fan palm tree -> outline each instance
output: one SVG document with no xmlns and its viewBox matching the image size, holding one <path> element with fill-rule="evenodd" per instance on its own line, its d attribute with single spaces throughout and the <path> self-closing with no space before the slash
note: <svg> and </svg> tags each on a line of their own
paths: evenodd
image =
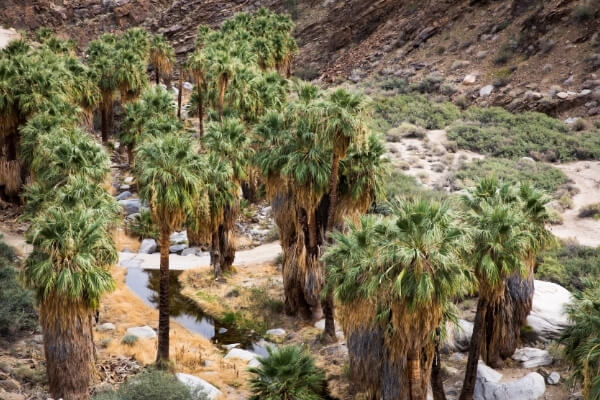
<svg viewBox="0 0 600 400">
<path fill-rule="evenodd" d="M 204 136 L 204 122 L 203 122 L 205 114 L 204 108 L 205 98 L 205 93 L 207 89 L 207 73 L 210 65 L 209 60 L 206 56 L 205 52 L 201 51 L 196 51 L 190 55 L 186 63 L 186 68 L 192 77 L 196 84 L 197 104 L 197 108 L 199 123 L 199 132 L 200 136 Z"/>
<path fill-rule="evenodd" d="M 34 219 L 27 237 L 35 248 L 27 260 L 23 271 L 25 282 L 35 293 L 40 306 L 40 321 L 44 337 L 44 344 L 49 390 L 53 397 L 68 400 L 88 399 L 89 385 L 94 371 L 95 351 L 93 342 L 92 323 L 93 311 L 98 307 L 101 296 L 114 289 L 115 283 L 107 267 L 117 262 L 117 252 L 111 236 L 107 234 L 101 214 L 85 207 L 65 208 L 55 206 L 46 210 Z"/>
<path fill-rule="evenodd" d="M 136 153 L 136 173 L 140 196 L 149 206 L 153 222 L 160 228 L 160 276 L 159 299 L 159 336 L 158 341 L 157 364 L 161 367 L 165 367 L 169 359 L 169 252 L 170 236 L 173 231 L 181 227 L 195 208 L 195 202 L 200 199 L 201 191 L 201 172 L 203 167 L 188 138 L 179 135 L 171 134 L 166 136 L 151 139 L 138 146 Z"/>
<path fill-rule="evenodd" d="M 217 107 L 219 118 L 222 120 L 225 97 L 228 86 L 240 65 L 239 59 L 233 57 L 228 53 L 224 51 L 218 51 L 212 56 L 211 74 L 216 77 L 217 85 Z"/>
<path fill-rule="evenodd" d="M 512 274 L 525 272 L 525 259 L 531 243 L 531 236 L 526 225 L 526 219 L 519 204 L 514 201 L 515 196 L 509 185 L 500 185 L 496 179 L 484 179 L 464 197 L 465 205 L 470 209 L 466 221 L 474 228 L 473 239 L 474 243 L 473 250 L 468 257 L 477 279 L 479 293 L 476 314 L 463 387 L 460 397 L 461 400 L 472 400 L 479 358 L 482 354 L 485 362 L 488 358 L 488 344 L 493 336 L 493 332 L 486 332 L 486 326 L 498 316 L 486 314 L 489 307 L 497 311 L 502 305 L 506 278 Z"/>
<path fill-rule="evenodd" d="M 441 322 L 445 310 L 455 297 L 463 293 L 468 276 L 461 257 L 461 250 L 469 246 L 465 232 L 456 222 L 456 217 L 447 204 L 420 200 L 394 205 L 391 220 L 368 216 L 362 217 L 358 224 L 351 224 L 346 234 L 337 231 L 332 234 L 334 242 L 322 258 L 329 268 L 328 285 L 341 305 L 340 320 L 348 341 L 352 381 L 371 398 L 424 400 L 426 396 L 434 347 L 434 334 Z"/>
<path fill-rule="evenodd" d="M 163 36 L 156 34 L 158 35 L 153 35 L 150 44 L 150 62 L 154 65 L 156 74 L 155 77 L 156 85 L 160 84 L 160 75 L 167 75 L 172 73 L 174 62 L 175 64 L 175 55 L 173 47 L 169 43 Z"/>
</svg>

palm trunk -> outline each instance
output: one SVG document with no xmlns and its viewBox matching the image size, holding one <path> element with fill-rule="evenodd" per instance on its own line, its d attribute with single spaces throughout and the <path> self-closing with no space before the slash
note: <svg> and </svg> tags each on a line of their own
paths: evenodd
<svg viewBox="0 0 600 400">
<path fill-rule="evenodd" d="M 61 398 L 65 400 L 81 400 L 88 399 L 89 387 L 93 373 L 95 352 L 92 333 L 92 311 L 83 305 L 76 303 L 52 299 L 41 304 L 41 315 L 40 322 L 43 330 L 46 367 L 50 392 L 54 398 Z"/>
<path fill-rule="evenodd" d="M 481 346 L 484 339 L 486 315 L 488 303 L 487 299 L 480 297 L 478 300 L 477 308 L 472 336 L 470 346 L 463 387 L 460 395 L 459 400 L 473 400 L 474 389 L 476 380 L 478 363 L 481 350 Z"/>
<path fill-rule="evenodd" d="M 160 73 L 158 68 L 156 66 L 156 71 L 155 71 L 156 73 L 155 77 L 156 85 L 159 85 L 160 81 Z"/>
<path fill-rule="evenodd" d="M 433 396 L 433 400 L 446 400 L 443 384 L 442 376 L 441 371 L 441 359 L 439 347 L 440 337 L 440 330 L 439 326 L 436 330 L 435 346 L 434 351 L 434 357 L 432 362 L 431 377 L 431 384 Z"/>
<path fill-rule="evenodd" d="M 108 142 L 108 110 L 106 106 L 107 105 L 103 105 L 101 109 L 101 133 L 102 143 L 106 145 Z"/>
<path fill-rule="evenodd" d="M 213 268 L 215 278 L 222 278 L 222 271 L 220 266 L 219 245 L 219 235 L 218 230 L 212 233 L 211 242 L 211 248 L 210 257 Z"/>
<path fill-rule="evenodd" d="M 127 145 L 127 149 L 128 161 L 131 168 L 133 168 L 135 165 L 135 158 L 134 151 L 135 143 L 132 143 Z"/>
<path fill-rule="evenodd" d="M 156 363 L 159 368 L 166 368 L 169 361 L 169 324 L 170 320 L 169 299 L 169 256 L 170 234 L 169 230 L 162 230 L 160 237 L 160 258 L 159 291 L 159 317 L 158 340 L 158 347 Z"/>
<path fill-rule="evenodd" d="M 421 367 L 420 352 L 413 350 L 409 352 L 408 357 L 409 382 L 410 386 L 410 400 L 425 400 L 423 389 L 422 374 Z"/>
<path fill-rule="evenodd" d="M 181 119 L 182 98 L 183 80 L 183 67 L 180 67 L 179 79 L 178 84 L 178 108 L 177 115 L 178 119 Z"/>
<path fill-rule="evenodd" d="M 198 88 L 197 86 L 198 94 L 198 108 L 199 128 L 199 132 L 201 138 L 204 134 L 203 120 L 204 116 L 203 97 L 202 91 L 200 87 L 200 83 L 198 83 Z"/>
<path fill-rule="evenodd" d="M 225 225 L 221 225 L 219 228 L 218 234 L 219 248 L 220 266 L 222 273 L 226 273 L 230 271 L 235 258 L 235 250 L 234 248 L 230 229 Z"/>
<path fill-rule="evenodd" d="M 228 84 L 228 82 L 225 78 L 221 83 L 220 87 L 219 88 L 218 109 L 219 120 L 222 121 L 224 104 L 224 99 Z"/>
</svg>

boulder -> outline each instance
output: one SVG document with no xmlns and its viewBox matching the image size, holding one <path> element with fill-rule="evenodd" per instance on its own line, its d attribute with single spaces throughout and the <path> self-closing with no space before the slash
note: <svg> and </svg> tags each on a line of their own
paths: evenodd
<svg viewBox="0 0 600 400">
<path fill-rule="evenodd" d="M 494 86 L 492 85 L 486 85 L 479 90 L 479 96 L 482 97 L 486 97 L 490 96 L 494 89 Z"/>
<path fill-rule="evenodd" d="M 127 190 L 123 192 L 116 196 L 116 200 L 125 200 L 132 196 L 132 193 L 129 191 Z"/>
<path fill-rule="evenodd" d="M 133 182 L 134 178 L 130 176 L 129 176 L 125 178 L 124 181 L 125 184 L 131 184 Z"/>
<path fill-rule="evenodd" d="M 141 201 L 138 199 L 129 199 L 125 200 L 120 200 L 119 203 L 123 208 L 124 211 L 126 215 L 130 215 L 135 213 L 139 213 L 141 209 Z"/>
<path fill-rule="evenodd" d="M 127 329 L 126 334 L 127 335 L 132 335 L 136 336 L 141 339 L 150 339 L 158 337 L 156 333 L 151 327 L 147 326 L 142 326 L 140 327 L 132 327 Z"/>
<path fill-rule="evenodd" d="M 188 247 L 190 248 L 185 248 L 181 253 L 182 256 L 189 256 L 193 255 L 195 256 L 200 254 L 201 250 L 200 248 L 196 247 Z"/>
<path fill-rule="evenodd" d="M 169 252 L 172 253 L 178 253 L 188 248 L 189 247 L 185 244 L 177 244 L 175 245 L 171 245 L 169 248 Z"/>
<path fill-rule="evenodd" d="M 478 367 L 473 400 L 536 400 L 543 396 L 545 389 L 545 384 L 543 376 L 535 372 L 529 374 L 520 379 L 507 382 L 500 382 L 502 375 L 480 362 Z"/>
<path fill-rule="evenodd" d="M 192 83 L 188 82 L 184 82 L 183 84 L 183 88 L 189 91 L 193 90 L 194 86 Z"/>
<path fill-rule="evenodd" d="M 267 336 L 268 335 L 275 336 L 284 336 L 286 333 L 285 329 L 277 328 L 275 329 L 271 329 L 266 331 Z"/>
<path fill-rule="evenodd" d="M 524 347 L 516 350 L 512 357 L 515 361 L 520 361 L 522 366 L 525 368 L 532 368 L 549 365 L 553 362 L 553 358 L 551 354 L 546 350 L 530 347 Z"/>
<path fill-rule="evenodd" d="M 532 310 L 527 319 L 527 323 L 537 335 L 540 339 L 548 341 L 559 338 L 562 332 L 570 323 L 565 307 L 573 301 L 571 293 L 563 287 L 557 284 L 543 281 L 535 280 L 534 285 L 535 290 L 533 300 Z"/>
<path fill-rule="evenodd" d="M 557 372 L 553 372 L 546 378 L 546 382 L 551 385 L 557 385 L 560 381 L 560 374 Z"/>
<path fill-rule="evenodd" d="M 214 400 L 221 396 L 222 392 L 214 386 L 208 382 L 198 377 L 191 375 L 183 373 L 176 373 L 177 379 L 189 388 L 192 392 L 199 389 L 205 393 L 208 400 Z"/>
<path fill-rule="evenodd" d="M 569 95 L 568 94 L 567 92 L 560 92 L 556 93 L 556 96 L 560 99 L 567 99 Z"/>
<path fill-rule="evenodd" d="M 477 75 L 475 74 L 467 74 L 463 79 L 463 84 L 469 85 L 475 83 L 477 79 Z"/>
<path fill-rule="evenodd" d="M 457 351 L 465 352 L 469 349 L 473 328 L 473 323 L 459 318 L 458 324 L 448 323 L 446 328 L 447 332 L 446 339 L 442 347 L 443 353 L 451 353 Z"/>
<path fill-rule="evenodd" d="M 150 239 L 144 239 L 141 244 L 138 253 L 143 254 L 151 254 L 156 252 L 157 250 L 157 244 L 155 239 L 148 238 Z"/>
<path fill-rule="evenodd" d="M 124 185 L 120 185 L 119 190 L 124 191 L 128 191 L 130 189 L 130 185 L 126 184 L 122 184 Z"/>
<path fill-rule="evenodd" d="M 177 244 L 186 243 L 188 242 L 187 231 L 182 231 L 180 232 L 175 232 L 170 236 L 170 240 L 171 244 Z"/>
<path fill-rule="evenodd" d="M 116 329 L 114 324 L 110 323 L 104 323 L 99 325 L 98 325 L 96 329 L 100 332 L 109 331 L 115 330 Z"/>
<path fill-rule="evenodd" d="M 237 359 L 242 360 L 248 362 L 250 362 L 257 359 L 258 355 L 255 353 L 250 351 L 237 348 L 233 348 L 226 354 L 224 358 L 227 359 Z"/>
</svg>

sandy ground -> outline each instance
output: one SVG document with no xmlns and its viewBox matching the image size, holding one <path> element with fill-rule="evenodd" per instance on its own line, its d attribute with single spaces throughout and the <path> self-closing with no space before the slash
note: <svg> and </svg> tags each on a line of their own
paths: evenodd
<svg viewBox="0 0 600 400">
<path fill-rule="evenodd" d="M 573 208 L 566 210 L 562 215 L 564 224 L 553 226 L 549 229 L 559 238 L 567 240 L 574 240 L 583 245 L 596 247 L 600 245 L 600 221 L 592 218 L 579 218 L 578 215 L 581 207 L 591 204 L 600 202 L 600 162 L 594 161 L 582 161 L 555 166 L 563 171 L 574 183 L 580 192 L 573 197 Z"/>
<path fill-rule="evenodd" d="M 11 40 L 17 39 L 20 36 L 14 28 L 8 29 L 0 28 L 0 49 L 4 48 Z"/>
</svg>

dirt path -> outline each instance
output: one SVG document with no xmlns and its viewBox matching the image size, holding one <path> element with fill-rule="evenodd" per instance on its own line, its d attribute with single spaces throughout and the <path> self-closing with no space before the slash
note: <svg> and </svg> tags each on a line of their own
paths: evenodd
<svg viewBox="0 0 600 400">
<path fill-rule="evenodd" d="M 558 237 L 565 240 L 574 239 L 580 244 L 588 246 L 600 246 L 600 221 L 592 218 L 579 218 L 578 215 L 580 208 L 587 205 L 600 202 L 600 162 L 582 161 L 555 166 L 563 171 L 574 183 L 580 192 L 573 197 L 573 208 L 566 210 L 562 215 L 564 224 L 551 227 L 551 231 Z"/>
<path fill-rule="evenodd" d="M 259 246 L 249 250 L 236 251 L 234 266 L 240 266 L 258 265 L 272 262 L 281 252 L 281 248 L 278 242 L 275 242 Z M 127 253 L 120 252 L 119 255 L 119 261 L 117 265 L 130 268 L 159 269 L 160 263 L 160 253 L 147 254 Z M 174 254 L 170 254 L 170 270 L 181 270 L 196 269 L 204 267 L 208 268 L 210 264 L 210 258 L 208 252 L 201 256 L 182 256 Z"/>
</svg>

